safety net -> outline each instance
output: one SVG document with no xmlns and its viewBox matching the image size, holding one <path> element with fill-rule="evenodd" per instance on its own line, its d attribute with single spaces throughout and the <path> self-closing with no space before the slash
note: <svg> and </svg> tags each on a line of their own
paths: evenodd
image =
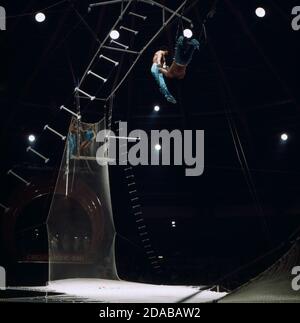
<svg viewBox="0 0 300 323">
<path fill-rule="evenodd" d="M 84 123 L 74 118 L 71 123 L 52 201 L 47 221 L 49 252 L 49 281 L 73 278 L 95 278 L 118 279 L 115 261 L 114 246 L 116 233 L 113 221 L 109 179 L 108 160 L 106 156 L 108 143 L 97 143 L 96 134 L 100 131 L 105 129 L 105 119 L 95 124 Z"/>
</svg>

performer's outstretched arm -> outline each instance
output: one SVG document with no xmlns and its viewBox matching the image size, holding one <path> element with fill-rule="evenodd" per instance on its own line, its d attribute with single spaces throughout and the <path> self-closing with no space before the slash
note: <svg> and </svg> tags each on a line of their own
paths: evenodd
<svg viewBox="0 0 300 323">
<path fill-rule="evenodd" d="M 172 75 L 169 71 L 169 70 L 164 68 L 160 68 L 159 70 L 165 77 L 169 78 L 173 78 Z"/>
</svg>

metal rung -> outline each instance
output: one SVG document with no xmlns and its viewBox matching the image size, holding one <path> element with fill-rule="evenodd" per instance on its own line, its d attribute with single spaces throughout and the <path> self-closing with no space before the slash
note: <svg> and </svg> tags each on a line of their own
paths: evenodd
<svg viewBox="0 0 300 323">
<path fill-rule="evenodd" d="M 138 223 L 144 222 L 144 219 L 140 219 L 135 222 Z"/>
<path fill-rule="evenodd" d="M 111 40 L 110 42 L 111 44 L 115 44 L 127 50 L 129 49 L 129 46 L 123 44 L 114 40 Z"/>
<path fill-rule="evenodd" d="M 152 248 L 152 245 L 150 244 L 146 245 L 144 247 L 145 249 L 148 248 L 146 249 L 151 248 Z"/>
<path fill-rule="evenodd" d="M 106 79 L 97 74 L 90 70 L 89 70 L 87 74 L 90 75 L 92 75 L 103 81 L 105 83 L 109 80 L 107 79 Z"/>
<path fill-rule="evenodd" d="M 110 50 L 122 52 L 132 54 L 138 55 L 141 53 L 139 52 L 123 48 L 119 48 L 108 46 L 103 46 L 102 48 Z"/>
<path fill-rule="evenodd" d="M 15 171 L 10 170 L 6 173 L 9 175 L 12 175 L 21 181 L 27 185 L 25 186 L 30 186 L 31 184 L 31 183 L 27 181 L 23 178 L 14 172 Z"/>
<path fill-rule="evenodd" d="M 146 225 L 142 225 L 144 226 L 138 227 L 138 230 L 146 229 Z"/>
<path fill-rule="evenodd" d="M 131 183 L 127 185 L 130 187 L 136 185 L 135 181 L 134 183 Z"/>
<path fill-rule="evenodd" d="M 75 88 L 75 92 L 78 92 L 84 95 L 90 99 L 92 101 L 93 101 L 97 98 L 96 97 L 91 95 L 77 87 Z"/>
<path fill-rule="evenodd" d="M 142 19 L 145 20 L 147 19 L 147 16 L 143 16 L 139 14 L 133 12 L 129 12 L 128 14 Z"/>
<path fill-rule="evenodd" d="M 31 147 L 28 147 L 27 150 L 27 152 L 31 151 L 33 153 L 44 160 L 45 163 L 48 163 L 50 159 L 41 154 Z"/>
<path fill-rule="evenodd" d="M 134 191 L 130 191 L 129 194 L 133 194 L 137 193 L 137 190 L 132 190 Z"/>
<path fill-rule="evenodd" d="M 126 171 L 128 171 L 134 169 L 132 167 L 128 167 L 128 168 L 123 169 Z"/>
<path fill-rule="evenodd" d="M 130 200 L 132 201 L 132 202 L 140 199 L 138 198 L 140 197 L 136 197 Z"/>
<path fill-rule="evenodd" d="M 134 209 L 139 208 L 142 206 L 140 205 L 136 205 L 131 207 Z"/>
<path fill-rule="evenodd" d="M 142 233 L 139 233 L 140 236 L 145 236 L 149 234 L 146 232 Z"/>
<path fill-rule="evenodd" d="M 66 140 L 66 136 L 64 136 L 58 132 L 47 125 L 44 127 L 44 130 L 48 130 L 60 137 L 64 142 Z"/>
<path fill-rule="evenodd" d="M 153 257 L 148 257 L 149 260 L 156 259 L 156 256 L 151 256 Z"/>
<path fill-rule="evenodd" d="M 148 251 L 147 250 L 146 254 L 154 254 L 154 251 L 152 250 Z"/>
<path fill-rule="evenodd" d="M 150 239 L 145 239 L 141 241 L 144 243 L 150 241 Z"/>
<path fill-rule="evenodd" d="M 133 175 L 128 175 L 130 176 L 126 176 L 126 179 L 132 178 L 136 177 Z"/>
<path fill-rule="evenodd" d="M 60 107 L 60 110 L 64 110 L 66 111 L 77 118 L 79 120 L 81 119 L 81 115 L 79 114 L 77 114 L 63 105 Z"/>
<path fill-rule="evenodd" d="M 119 64 L 119 62 L 117 62 L 101 54 L 100 57 L 101 58 L 102 58 L 112 63 L 116 66 L 120 65 Z"/>
<path fill-rule="evenodd" d="M 140 32 L 137 31 L 124 26 L 120 26 L 120 29 L 125 30 L 129 32 L 134 33 L 136 35 Z"/>
</svg>

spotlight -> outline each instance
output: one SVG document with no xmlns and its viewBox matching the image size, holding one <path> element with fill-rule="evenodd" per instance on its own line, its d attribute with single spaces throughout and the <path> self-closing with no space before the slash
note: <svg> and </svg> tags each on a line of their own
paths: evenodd
<svg viewBox="0 0 300 323">
<path fill-rule="evenodd" d="M 192 38 L 193 34 L 192 30 L 190 29 L 185 29 L 183 33 L 186 38 Z"/>
<path fill-rule="evenodd" d="M 44 13 L 40 12 L 35 15 L 35 20 L 40 23 L 44 22 L 46 19 L 46 17 Z"/>
<path fill-rule="evenodd" d="M 162 146 L 158 144 L 156 145 L 155 146 L 155 150 L 160 151 L 162 147 L 160 147 Z"/>
<path fill-rule="evenodd" d="M 30 143 L 34 143 L 36 141 L 36 137 L 33 135 L 29 135 L 28 139 Z"/>
<path fill-rule="evenodd" d="M 265 9 L 261 7 L 260 7 L 256 9 L 256 13 L 257 17 L 261 18 L 265 17 L 266 13 Z"/>
<path fill-rule="evenodd" d="M 154 108 L 155 113 L 156 112 L 159 112 L 160 110 L 160 108 L 157 104 Z"/>
<path fill-rule="evenodd" d="M 289 139 L 289 136 L 285 133 L 281 135 L 281 139 L 284 143 L 285 142 Z"/>
<path fill-rule="evenodd" d="M 116 40 L 120 37 L 120 33 L 116 30 L 112 30 L 110 33 L 110 35 L 111 39 Z"/>
</svg>

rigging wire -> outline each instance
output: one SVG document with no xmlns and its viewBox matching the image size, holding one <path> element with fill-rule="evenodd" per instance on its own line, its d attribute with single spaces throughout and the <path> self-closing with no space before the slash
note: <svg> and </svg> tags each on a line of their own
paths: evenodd
<svg viewBox="0 0 300 323">
<path fill-rule="evenodd" d="M 70 0 L 63 0 L 47 7 L 40 9 L 35 10 L 37 11 L 20 14 L 14 15 L 9 15 L 6 17 L 7 19 L 23 17 L 30 16 L 35 14 L 40 11 L 43 12 L 44 12 L 50 9 L 60 5 Z"/>
</svg>

